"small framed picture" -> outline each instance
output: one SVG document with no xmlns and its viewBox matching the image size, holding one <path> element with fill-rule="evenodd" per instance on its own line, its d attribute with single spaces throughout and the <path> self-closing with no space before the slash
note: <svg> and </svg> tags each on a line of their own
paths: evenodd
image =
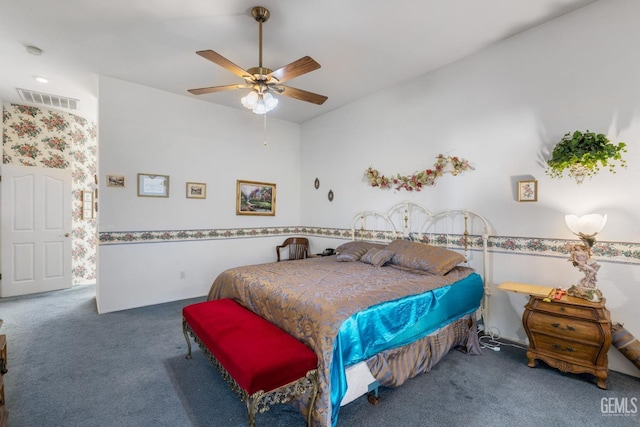
<svg viewBox="0 0 640 427">
<path fill-rule="evenodd" d="M 121 175 L 107 175 L 107 186 L 110 187 L 117 187 L 124 188 L 125 186 L 125 176 Z M 97 178 L 96 176 L 96 180 L 97 182 Z"/>
<path fill-rule="evenodd" d="M 94 218 L 94 194 L 93 190 L 82 190 L 82 219 L 89 220 Z"/>
<path fill-rule="evenodd" d="M 538 186 L 536 180 L 527 180 L 523 181 L 518 181 L 518 202 L 536 202 L 538 194 Z"/>
<path fill-rule="evenodd" d="M 237 180 L 236 205 L 236 215 L 257 215 L 274 216 L 276 207 L 276 184 L 270 183 Z"/>
<path fill-rule="evenodd" d="M 206 197 L 206 183 L 186 182 L 186 198 L 205 199 Z"/>
<path fill-rule="evenodd" d="M 139 173 L 137 174 L 138 180 L 138 197 L 169 197 L 169 175 L 160 175 Z"/>
</svg>

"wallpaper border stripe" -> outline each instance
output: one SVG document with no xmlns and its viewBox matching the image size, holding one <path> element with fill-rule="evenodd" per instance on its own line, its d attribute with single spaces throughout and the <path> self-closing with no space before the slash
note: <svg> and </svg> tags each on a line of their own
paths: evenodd
<svg viewBox="0 0 640 427">
<path fill-rule="evenodd" d="M 348 229 L 312 227 L 264 227 L 256 228 L 143 231 L 99 232 L 99 242 L 101 246 L 176 242 L 252 238 L 293 235 L 314 236 L 352 240 L 352 231 Z M 569 253 L 572 245 L 576 244 L 578 240 L 499 236 L 490 236 L 488 241 L 489 251 L 496 253 L 558 257 L 566 258 Z M 596 242 L 593 250 L 595 255 L 600 261 L 628 264 L 640 264 L 640 243 L 608 242 Z M 461 235 L 451 235 L 437 234 L 430 236 L 432 244 L 457 249 L 465 249 L 465 237 Z M 356 239 L 385 242 L 393 239 L 388 232 L 366 231 L 356 235 Z M 482 248 L 481 236 L 468 236 L 467 246 L 469 250 L 476 251 Z"/>
</svg>

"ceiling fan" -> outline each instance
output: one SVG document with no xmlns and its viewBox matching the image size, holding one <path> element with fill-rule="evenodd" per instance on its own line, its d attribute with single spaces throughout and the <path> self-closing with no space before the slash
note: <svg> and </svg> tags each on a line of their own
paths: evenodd
<svg viewBox="0 0 640 427">
<path fill-rule="evenodd" d="M 309 56 L 303 57 L 289 64 L 274 71 L 262 66 L 262 24 L 268 20 L 270 13 L 265 7 L 257 6 L 252 9 L 252 16 L 259 24 L 259 65 L 246 70 L 238 66 L 215 51 L 210 50 L 196 51 L 197 54 L 232 72 L 243 79 L 246 83 L 201 88 L 188 90 L 191 94 L 198 95 L 238 89 L 251 89 L 250 93 L 241 100 L 243 105 L 258 114 L 264 114 L 273 109 L 279 101 L 270 93 L 272 92 L 318 105 L 322 105 L 328 98 L 322 95 L 284 85 L 282 83 L 315 70 L 322 66 Z"/>
</svg>

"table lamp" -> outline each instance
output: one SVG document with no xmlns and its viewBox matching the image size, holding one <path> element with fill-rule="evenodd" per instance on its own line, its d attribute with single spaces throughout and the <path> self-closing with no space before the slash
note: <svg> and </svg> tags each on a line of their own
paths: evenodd
<svg viewBox="0 0 640 427">
<path fill-rule="evenodd" d="M 577 285 L 572 285 L 567 291 L 567 295 L 582 298 L 594 302 L 599 302 L 602 298 L 602 294 L 596 285 L 596 276 L 600 266 L 593 258 L 592 248 L 595 243 L 595 237 L 605 226 L 607 219 L 607 215 L 591 214 L 579 217 L 575 215 L 565 215 L 565 221 L 569 229 L 581 239 L 584 244 L 575 244 L 571 246 L 569 261 L 585 275 Z"/>
</svg>

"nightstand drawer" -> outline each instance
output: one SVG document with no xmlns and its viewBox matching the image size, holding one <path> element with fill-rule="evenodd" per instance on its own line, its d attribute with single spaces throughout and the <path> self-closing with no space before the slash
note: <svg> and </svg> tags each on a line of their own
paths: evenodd
<svg viewBox="0 0 640 427">
<path fill-rule="evenodd" d="M 570 342 L 558 337 L 550 336 L 542 334 L 536 334 L 533 340 L 532 347 L 537 351 L 542 351 L 554 354 L 560 357 L 565 357 L 580 360 L 589 363 L 596 363 L 596 360 L 600 352 L 600 345 L 590 345 L 577 342 Z"/>
<path fill-rule="evenodd" d="M 535 300 L 535 309 L 538 311 L 542 311 L 557 315 L 570 316 L 584 319 L 597 320 L 600 318 L 598 311 L 594 308 L 582 306 L 578 306 L 566 304 L 560 304 L 553 302 L 545 302 L 541 300 Z"/>
<path fill-rule="evenodd" d="M 567 340 L 577 340 L 586 343 L 592 343 L 597 344 L 601 342 L 602 338 L 601 330 L 598 324 L 593 322 L 566 317 L 552 315 L 541 312 L 535 312 L 527 319 L 527 325 L 531 331 L 534 331 L 549 335 L 559 336 Z"/>
</svg>

